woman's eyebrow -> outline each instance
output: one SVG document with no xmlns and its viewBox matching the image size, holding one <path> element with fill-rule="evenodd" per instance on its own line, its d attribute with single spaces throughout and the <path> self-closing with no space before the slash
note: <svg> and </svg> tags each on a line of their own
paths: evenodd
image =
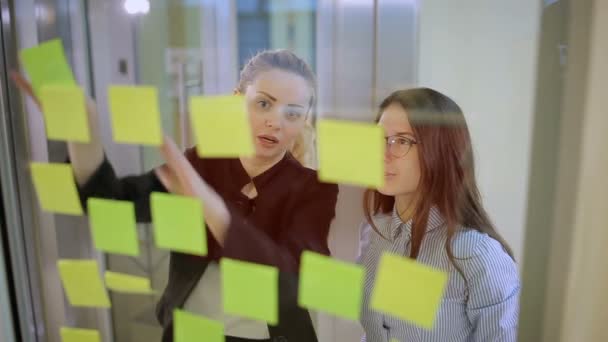
<svg viewBox="0 0 608 342">
<path fill-rule="evenodd" d="M 297 104 L 289 104 L 286 106 L 292 107 L 296 107 L 304 109 L 307 107 Z"/>
<path fill-rule="evenodd" d="M 403 135 L 408 135 L 414 137 L 414 134 L 410 132 L 398 132 L 396 133 L 392 136 Z"/>
<path fill-rule="evenodd" d="M 266 96 L 272 100 L 272 101 L 276 102 L 277 100 L 276 98 L 269 94 L 263 91 L 259 91 L 257 92 Z"/>
<path fill-rule="evenodd" d="M 274 102 L 277 102 L 277 99 L 268 93 L 263 91 L 258 91 L 256 92 L 262 94 L 266 96 Z M 304 109 L 306 108 L 305 106 L 298 104 L 289 104 L 286 106 L 292 107 L 296 107 Z"/>
</svg>

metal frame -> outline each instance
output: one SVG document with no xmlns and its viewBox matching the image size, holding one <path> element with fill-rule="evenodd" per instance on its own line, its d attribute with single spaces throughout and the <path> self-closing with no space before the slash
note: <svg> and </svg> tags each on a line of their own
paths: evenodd
<svg viewBox="0 0 608 342">
<path fill-rule="evenodd" d="M 203 0 L 201 3 L 201 14 L 202 22 L 201 29 L 203 69 L 203 94 L 222 94 L 231 93 L 236 85 L 238 80 L 238 74 L 237 70 L 238 64 L 237 31 L 236 5 L 234 0 L 225 0 L 221 1 L 209 0 Z M 232 41 L 231 45 L 225 44 Z"/>
<path fill-rule="evenodd" d="M 47 142 L 42 116 L 30 100 L 22 102 L 19 92 L 6 77 L 7 70 L 19 70 L 17 51 L 23 48 L 33 46 L 44 40 L 61 37 L 78 80 L 88 92 L 92 91 L 88 66 L 90 62 L 85 11 L 86 3 L 75 1 L 47 0 L 2 0 L 2 36 L 4 44 L 0 55 L 4 58 L 2 78 L 2 112 L 0 118 L 0 156 L 3 161 L 0 170 L 3 187 L 3 199 L 6 207 L 9 245 L 14 281 L 18 285 L 15 289 L 21 341 L 59 341 L 59 328 L 63 325 L 99 326 L 105 341 L 111 339 L 111 322 L 107 312 L 87 311 L 70 307 L 65 301 L 56 263 L 60 257 L 94 257 L 104 264 L 99 253 L 95 253 L 91 247 L 88 231 L 82 229 L 86 219 L 80 218 L 56 217 L 41 211 L 35 198 L 28 170 L 30 160 L 63 162 L 67 154 L 65 143 Z M 75 237 L 80 241 L 87 241 L 69 248 L 57 248 L 66 239 Z M 35 20 L 21 20 L 17 22 L 12 18 L 35 18 Z"/>
<path fill-rule="evenodd" d="M 9 132 L 10 123 L 8 119 L 9 108 L 7 100 L 8 93 L 6 89 L 8 85 L 8 81 L 6 77 L 5 60 L 5 48 L 6 50 L 4 35 L 6 31 L 10 32 L 10 28 L 11 13 L 10 9 L 5 1 L 0 1 L 0 6 L 2 13 L 0 20 L 0 56 L 2 56 L 0 79 L 0 137 L 5 137 L 5 139 L 0 139 L 0 160 L 7 161 L 9 158 L 11 148 L 8 143 Z M 15 335 L 15 319 L 19 319 L 19 317 L 13 317 L 13 310 L 16 309 L 11 307 L 9 287 L 13 285 L 8 283 L 6 275 L 7 270 L 5 267 L 8 261 L 4 259 L 5 253 L 2 242 L 0 244 L 0 303 L 2 303 L 0 307 L 0 340 L 7 342 L 12 342 L 16 340 Z M 5 237 L 3 232 L 8 230 L 8 224 L 15 221 L 15 215 L 14 208 L 8 208 L 13 199 L 10 192 L 3 191 L 0 195 L 2 195 L 1 199 L 6 205 L 6 219 L 7 227 L 3 227 L 0 221 L 0 241 L 4 241 Z M 5 167 L 0 167 L 0 184 L 5 184 L 10 183 L 12 177 L 9 163 L 5 162 L 7 164 L 5 172 Z M 3 190 L 10 185 L 6 185 L 0 188 Z"/>
<path fill-rule="evenodd" d="M 31 270 L 37 270 L 37 255 L 34 244 L 35 236 L 33 227 L 38 227 L 34 215 L 26 214 L 32 212 L 35 206 L 30 195 L 31 191 L 27 170 L 27 162 L 28 150 L 27 123 L 18 93 L 12 83 L 8 81 L 7 72 L 12 69 L 18 70 L 15 13 L 28 8 L 29 3 L 22 1 L 15 3 L 5 0 L 0 1 L 2 14 L 2 50 L 0 54 L 3 58 L 2 71 L 2 110 L 0 114 L 0 158 L 3 162 L 0 171 L 3 187 L 3 201 L 5 205 L 7 228 L 7 236 L 14 282 L 21 286 L 15 286 L 16 303 L 19 309 L 16 319 L 19 323 L 21 339 L 25 341 L 41 341 L 44 330 L 41 293 L 41 283 L 37 272 Z"/>
</svg>

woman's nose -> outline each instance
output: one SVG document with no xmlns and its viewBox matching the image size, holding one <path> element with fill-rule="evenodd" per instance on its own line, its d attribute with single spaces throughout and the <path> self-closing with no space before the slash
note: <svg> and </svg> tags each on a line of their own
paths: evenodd
<svg viewBox="0 0 608 342">
<path fill-rule="evenodd" d="M 387 163 L 393 160 L 393 158 L 394 158 L 390 152 L 390 145 L 386 144 L 385 148 L 384 157 L 384 162 Z"/>
<path fill-rule="evenodd" d="M 279 128 L 281 123 L 280 120 L 280 112 L 277 110 L 273 110 L 268 112 L 265 118 L 265 126 L 269 128 Z"/>
</svg>

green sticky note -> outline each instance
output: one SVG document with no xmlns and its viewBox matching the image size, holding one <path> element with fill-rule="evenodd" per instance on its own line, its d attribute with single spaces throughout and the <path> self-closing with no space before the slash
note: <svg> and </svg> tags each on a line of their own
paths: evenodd
<svg viewBox="0 0 608 342">
<path fill-rule="evenodd" d="M 42 86 L 40 93 L 40 98 L 42 109 L 45 119 L 47 138 L 53 140 L 62 140 L 76 142 L 86 143 L 90 141 L 90 137 L 84 92 L 77 86 L 52 84 Z"/>
<path fill-rule="evenodd" d="M 43 85 L 52 84 L 71 85 L 75 87 L 76 83 L 70 67 L 66 59 L 62 43 L 60 39 L 54 39 L 43 43 L 34 47 L 25 49 L 21 51 L 20 55 L 22 63 L 29 77 L 36 95 L 40 96 L 40 91 Z"/>
<path fill-rule="evenodd" d="M 384 134 L 381 127 L 374 124 L 370 124 L 342 121 L 322 120 L 317 124 L 319 167 L 319 179 L 324 182 L 349 184 L 375 188 L 381 187 L 384 182 L 384 153 L 385 149 Z"/>
<path fill-rule="evenodd" d="M 376 276 L 375 284 L 372 292 L 371 305 L 373 309 L 413 323 L 427 329 L 432 329 L 436 314 L 439 308 L 448 277 L 446 273 L 426 266 L 411 259 L 392 254 L 385 253 L 381 258 Z"/>
<path fill-rule="evenodd" d="M 100 250 L 105 252 L 135 256 L 139 255 L 139 245 L 137 233 L 134 206 L 132 202 L 94 198 L 90 198 L 87 203 L 90 224 L 92 231 L 92 235 L 95 247 Z"/>
<path fill-rule="evenodd" d="M 110 86 L 108 92 L 114 141 L 119 143 L 136 144 L 159 146 L 162 142 L 162 130 L 160 120 L 160 115 L 158 105 L 158 93 L 156 88 L 144 86 Z"/>
<path fill-rule="evenodd" d="M 300 269 L 300 281 L 298 297 L 298 304 L 303 307 L 322 311 L 351 320 L 358 320 L 360 316 L 361 306 L 363 295 L 363 285 L 365 273 L 364 269 L 360 266 L 341 261 L 306 250 L 302 255 Z"/>
<path fill-rule="evenodd" d="M 260 321 L 266 322 L 271 325 L 278 325 L 278 269 L 274 267 L 246 262 L 226 258 L 222 258 L 220 263 L 222 282 L 222 293 L 224 312 L 228 314 L 244 317 Z"/>
<path fill-rule="evenodd" d="M 174 312 L 173 320 L 174 324 L 173 331 L 174 342 L 189 342 L 193 341 L 218 342 L 225 342 L 223 325 L 219 322 L 205 318 L 201 316 L 195 315 L 182 310 L 176 309 Z"/>
<path fill-rule="evenodd" d="M 73 215 L 82 215 L 82 209 L 79 197 L 74 180 L 72 168 L 69 164 L 47 163 L 40 163 L 32 162 L 31 169 L 33 181 L 42 209 L 49 212 Z"/>
<path fill-rule="evenodd" d="M 95 260 L 75 260 L 63 259 L 58 262 L 59 271 L 64 288 L 69 301 L 74 306 L 109 308 L 111 305 L 106 291 L 101 280 L 97 263 Z"/>
<path fill-rule="evenodd" d="M 162 193 L 153 193 L 151 196 L 151 203 L 152 219 L 154 227 L 154 233 L 156 244 L 159 248 L 168 249 L 175 251 L 203 256 L 207 254 L 207 244 L 206 231 L 204 223 L 202 204 L 200 200 L 195 198 Z"/>
<path fill-rule="evenodd" d="M 230 96 L 208 96 L 204 97 L 198 96 L 191 97 L 190 102 L 191 121 L 194 133 L 197 143 L 197 151 L 200 157 L 216 158 L 221 157 L 229 157 L 250 156 L 254 154 L 253 140 L 248 117 L 245 108 L 244 100 L 242 96 L 229 95 Z"/>
<path fill-rule="evenodd" d="M 101 342 L 101 338 L 99 333 L 97 330 L 85 329 L 71 328 L 61 327 L 60 331 L 62 342 Z"/>
<path fill-rule="evenodd" d="M 121 292 L 139 294 L 153 294 L 156 292 L 151 289 L 150 280 L 146 278 L 142 277 L 109 271 L 105 271 L 105 280 L 107 288 L 114 291 Z"/>
</svg>

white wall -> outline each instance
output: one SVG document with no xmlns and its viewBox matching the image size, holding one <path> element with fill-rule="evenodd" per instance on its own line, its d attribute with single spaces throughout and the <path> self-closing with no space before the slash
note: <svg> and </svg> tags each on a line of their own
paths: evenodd
<svg viewBox="0 0 608 342">
<path fill-rule="evenodd" d="M 485 204 L 499 231 L 510 242 L 518 261 L 521 260 L 526 213 L 535 87 L 537 44 L 537 37 L 540 23 L 541 5 L 540 1 L 522 0 L 462 0 L 456 1 L 434 0 L 421 0 L 419 22 L 419 84 L 433 88 L 453 98 L 463 109 L 471 131 L 476 159 L 477 176 Z"/>
</svg>

